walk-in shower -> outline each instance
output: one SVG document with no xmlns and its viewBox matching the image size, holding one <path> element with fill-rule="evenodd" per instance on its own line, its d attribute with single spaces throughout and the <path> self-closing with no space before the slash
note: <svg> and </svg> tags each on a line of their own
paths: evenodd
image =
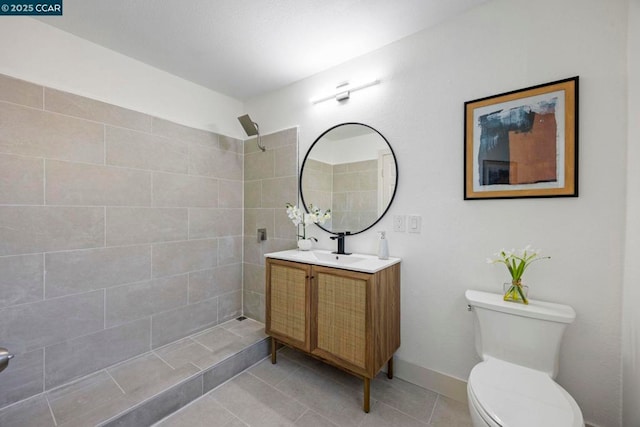
<svg viewBox="0 0 640 427">
<path fill-rule="evenodd" d="M 247 136 L 257 135 L 257 144 L 261 151 L 265 152 L 265 147 L 261 143 L 261 139 L 259 131 L 259 127 L 257 123 L 252 121 L 248 114 L 238 117 L 238 121 L 239 120 Z"/>
</svg>

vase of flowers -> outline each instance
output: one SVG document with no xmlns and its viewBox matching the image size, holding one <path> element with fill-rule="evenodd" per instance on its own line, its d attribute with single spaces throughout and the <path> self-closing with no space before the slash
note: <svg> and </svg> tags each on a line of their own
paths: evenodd
<svg viewBox="0 0 640 427">
<path fill-rule="evenodd" d="M 324 211 L 310 204 L 308 208 L 308 212 L 303 211 L 298 207 L 289 203 L 286 203 L 286 212 L 289 218 L 298 229 L 298 248 L 305 251 L 311 249 L 312 245 L 312 241 L 317 241 L 316 237 L 307 236 L 306 230 L 306 226 L 312 224 L 324 224 L 331 216 L 330 209 Z M 300 232 L 300 227 L 303 230 Z"/>
<path fill-rule="evenodd" d="M 503 249 L 495 254 L 493 258 L 488 258 L 487 262 L 491 264 L 502 263 L 506 265 L 511 275 L 511 283 L 504 283 L 504 300 L 528 304 L 528 287 L 522 284 L 522 275 L 531 264 L 542 259 L 550 259 L 550 256 L 540 256 L 540 252 L 531 248 L 528 244 L 524 249 L 507 251 Z"/>
</svg>

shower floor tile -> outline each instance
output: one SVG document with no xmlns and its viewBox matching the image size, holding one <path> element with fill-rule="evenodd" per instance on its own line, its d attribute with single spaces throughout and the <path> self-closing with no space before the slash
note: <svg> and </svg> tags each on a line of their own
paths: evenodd
<svg viewBox="0 0 640 427">
<path fill-rule="evenodd" d="M 366 414 L 362 411 L 362 381 L 352 376 L 303 354 L 285 347 L 278 352 L 278 362 L 274 365 L 267 358 L 156 424 L 153 427 L 189 427 L 193 426 L 248 427 L 290 426 L 305 427 L 325 426 L 388 427 L 411 427 L 415 426 L 444 427 L 472 427 L 471 420 L 466 405 L 397 378 L 389 381 L 383 373 L 372 381 L 370 413 Z"/>
<path fill-rule="evenodd" d="M 110 425 L 117 422 L 117 417 L 148 404 L 153 405 L 155 399 L 170 390 L 177 390 L 173 395 L 169 393 L 169 404 L 177 404 L 189 382 L 197 381 L 198 396 L 202 396 L 203 374 L 230 358 L 245 354 L 245 350 L 266 339 L 264 324 L 247 318 L 241 322 L 234 319 L 113 366 L 99 371 L 75 381 L 0 410 L 0 427 L 58 427 Z M 233 419 L 232 415 L 221 412 L 202 418 L 213 421 L 204 425 L 216 426 Z M 144 418 L 149 412 L 143 409 L 139 414 Z M 130 420 L 136 416 L 127 418 L 126 425 L 132 425 Z M 152 423 L 132 424 L 141 427 Z"/>
</svg>

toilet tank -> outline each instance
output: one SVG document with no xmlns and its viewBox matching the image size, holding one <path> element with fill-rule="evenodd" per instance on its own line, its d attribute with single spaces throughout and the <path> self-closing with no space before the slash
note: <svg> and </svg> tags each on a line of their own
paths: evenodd
<svg viewBox="0 0 640 427">
<path fill-rule="evenodd" d="M 465 296 L 475 316 L 475 334 L 476 350 L 483 359 L 491 357 L 544 372 L 554 379 L 557 375 L 560 345 L 566 326 L 575 320 L 575 312 L 572 307 L 566 305 L 530 300 L 528 305 L 504 301 L 502 295 L 467 289 Z"/>
</svg>

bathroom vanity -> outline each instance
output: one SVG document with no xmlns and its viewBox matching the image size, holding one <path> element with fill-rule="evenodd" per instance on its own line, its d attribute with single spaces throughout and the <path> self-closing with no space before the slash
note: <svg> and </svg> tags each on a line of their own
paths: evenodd
<svg viewBox="0 0 640 427">
<path fill-rule="evenodd" d="M 393 355 L 400 345 L 400 259 L 379 260 L 376 256 L 354 254 L 350 255 L 337 255 L 327 251 L 306 251 L 291 250 L 266 254 L 266 332 L 272 339 L 271 363 L 276 363 L 276 346 L 278 342 L 293 347 L 363 379 L 364 383 L 363 410 L 369 413 L 370 382 L 386 363 L 388 378 L 393 377 Z"/>
</svg>

